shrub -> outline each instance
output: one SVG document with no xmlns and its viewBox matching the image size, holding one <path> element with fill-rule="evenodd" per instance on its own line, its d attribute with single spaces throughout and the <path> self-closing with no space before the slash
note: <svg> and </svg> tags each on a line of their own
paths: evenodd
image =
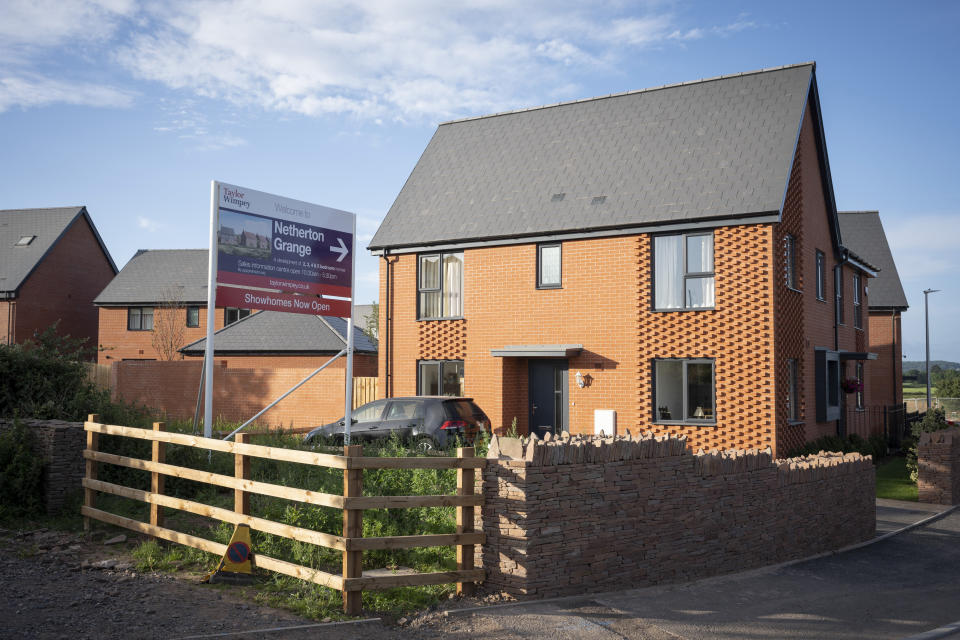
<svg viewBox="0 0 960 640">
<path fill-rule="evenodd" d="M 831 451 L 847 453 L 854 452 L 872 456 L 875 464 L 887 454 L 887 443 L 883 435 L 875 434 L 866 439 L 856 434 L 850 434 L 844 439 L 837 436 L 824 436 L 814 441 L 808 443 L 790 452 L 786 457 L 794 457 L 817 454 L 821 451 Z"/>
<path fill-rule="evenodd" d="M 944 409 L 940 408 L 934 408 L 927 411 L 922 419 L 911 425 L 911 437 L 905 439 L 903 445 L 906 450 L 906 462 L 911 480 L 916 483 L 918 479 L 917 445 L 921 433 L 938 431 L 951 427 L 946 421 Z"/>
<path fill-rule="evenodd" d="M 33 447 L 33 434 L 20 420 L 15 418 L 13 428 L 0 435 L 0 520 L 38 515 L 43 509 L 43 463 Z"/>
</svg>

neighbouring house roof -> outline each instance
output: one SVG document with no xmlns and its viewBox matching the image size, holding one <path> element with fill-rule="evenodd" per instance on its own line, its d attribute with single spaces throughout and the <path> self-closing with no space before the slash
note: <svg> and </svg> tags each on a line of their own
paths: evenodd
<svg viewBox="0 0 960 640">
<path fill-rule="evenodd" d="M 868 306 L 872 308 L 892 308 L 905 310 L 909 307 L 878 211 L 846 211 L 838 213 L 843 244 L 879 268 L 879 274 L 869 282 Z"/>
<path fill-rule="evenodd" d="M 440 125 L 368 247 L 374 251 L 512 238 L 649 228 L 658 225 L 742 219 L 777 221 L 781 209 L 808 98 L 815 89 L 814 62 L 444 123 Z M 824 145 L 820 144 L 828 196 L 833 201 Z"/>
<path fill-rule="evenodd" d="M 94 300 L 94 304 L 102 306 L 140 304 L 151 304 L 171 300 L 171 290 L 175 291 L 183 304 L 207 304 L 208 249 L 178 249 L 173 250 L 140 250 Z"/>
<path fill-rule="evenodd" d="M 69 207 L 5 210 L 0 210 L 0 297 L 7 297 L 16 292 L 59 240 L 79 217 L 85 218 L 115 274 L 118 269 L 84 206 Z M 23 238 L 33 238 L 27 243 L 17 245 Z"/>
<path fill-rule="evenodd" d="M 293 355 L 334 354 L 346 347 L 346 320 L 340 318 L 268 311 L 261 311 L 216 331 L 214 343 L 215 355 Z M 354 353 L 377 354 L 377 346 L 355 325 L 354 330 Z M 185 345 L 180 351 L 186 355 L 202 356 L 206 347 L 206 338 Z"/>
</svg>

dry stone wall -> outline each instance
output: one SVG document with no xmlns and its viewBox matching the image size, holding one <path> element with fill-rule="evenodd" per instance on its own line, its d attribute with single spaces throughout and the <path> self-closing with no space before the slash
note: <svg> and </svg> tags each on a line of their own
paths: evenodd
<svg viewBox="0 0 960 640">
<path fill-rule="evenodd" d="M 44 460 L 44 503 L 48 514 L 57 513 L 68 504 L 69 500 L 80 491 L 85 468 L 83 454 L 85 447 L 85 434 L 82 423 L 53 420 L 25 420 L 20 421 L 29 428 L 34 437 L 35 453 Z M 13 422 L 8 420 L 0 420 L 0 432 L 5 432 L 13 428 Z"/>
<path fill-rule="evenodd" d="M 918 490 L 920 502 L 943 504 L 960 504 L 960 427 L 952 429 L 921 433 L 918 443 Z"/>
<path fill-rule="evenodd" d="M 773 460 L 771 449 L 690 454 L 684 437 L 658 436 L 598 438 L 568 435 L 543 441 L 496 438 L 491 442 L 483 485 L 485 501 L 479 517 L 487 539 L 480 552 L 488 587 L 520 596 L 550 597 L 595 590 L 690 580 L 799 558 L 869 539 L 875 534 L 874 470 L 871 459 L 857 454 L 826 453 L 787 460 Z"/>
</svg>

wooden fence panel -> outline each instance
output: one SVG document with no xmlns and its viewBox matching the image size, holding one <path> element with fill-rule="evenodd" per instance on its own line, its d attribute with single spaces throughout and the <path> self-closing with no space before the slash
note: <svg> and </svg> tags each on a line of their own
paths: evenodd
<svg viewBox="0 0 960 640">
<path fill-rule="evenodd" d="M 336 575 L 258 554 L 254 563 L 260 568 L 288 575 L 342 591 L 345 612 L 352 616 L 360 614 L 362 590 L 457 582 L 458 593 L 471 594 L 475 582 L 483 580 L 484 571 L 473 567 L 474 545 L 484 543 L 484 533 L 474 531 L 474 508 L 483 504 L 483 496 L 475 493 L 475 470 L 484 467 L 487 460 L 475 457 L 473 448 L 458 449 L 458 458 L 424 457 L 394 458 L 363 457 L 361 445 L 346 446 L 341 456 L 249 444 L 249 434 L 238 434 L 236 443 L 164 431 L 164 423 L 155 423 L 153 430 L 99 424 L 99 416 L 90 415 L 84 426 L 87 433 L 86 476 L 83 481 L 84 501 L 81 511 L 86 529 L 94 519 L 221 555 L 227 546 L 163 527 L 163 506 L 236 524 L 247 524 L 255 530 L 342 551 L 342 575 Z M 364 509 L 409 508 L 422 506 L 454 506 L 457 510 L 457 533 L 364 538 L 361 530 Z M 425 496 L 362 496 L 364 469 L 457 469 L 457 495 Z M 432 546 L 456 546 L 458 570 L 385 576 L 364 576 L 362 566 L 364 550 L 417 548 Z M 343 529 L 341 537 L 251 516 L 249 495 L 253 493 L 341 509 L 343 514 Z M 315 465 L 344 470 L 343 496 L 250 480 L 250 457 Z M 164 494 L 164 476 L 183 478 L 234 489 L 234 510 L 230 510 L 168 496 Z M 234 475 L 230 476 L 165 463 L 166 444 L 176 444 L 234 454 Z M 101 462 L 142 470 L 151 473 L 151 491 L 145 491 L 97 480 L 97 464 Z M 135 499 L 150 505 L 149 523 L 108 513 L 96 507 L 97 492 Z M 100 433 L 151 441 L 151 458 L 147 460 L 98 451 Z"/>
<path fill-rule="evenodd" d="M 377 399 L 378 381 L 378 377 L 353 377 L 353 390 L 352 405 L 354 409 L 362 405 Z"/>
</svg>

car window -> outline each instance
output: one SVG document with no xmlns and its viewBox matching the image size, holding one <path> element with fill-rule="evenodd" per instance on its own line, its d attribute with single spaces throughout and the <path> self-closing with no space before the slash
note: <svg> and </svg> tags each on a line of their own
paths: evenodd
<svg viewBox="0 0 960 640">
<path fill-rule="evenodd" d="M 380 417 L 386 404 L 386 400 L 378 400 L 362 406 L 355 410 L 352 414 L 353 419 L 358 423 L 365 422 L 372 422 L 380 419 Z"/>
<path fill-rule="evenodd" d="M 423 403 L 414 399 L 409 401 L 396 401 L 392 402 L 386 418 L 386 420 L 397 420 L 410 419 L 422 417 L 423 413 Z"/>
<path fill-rule="evenodd" d="M 444 403 L 449 417 L 458 418 L 466 420 L 471 420 L 480 415 L 479 410 L 474 411 L 473 403 L 465 400 L 449 401 Z"/>
</svg>

